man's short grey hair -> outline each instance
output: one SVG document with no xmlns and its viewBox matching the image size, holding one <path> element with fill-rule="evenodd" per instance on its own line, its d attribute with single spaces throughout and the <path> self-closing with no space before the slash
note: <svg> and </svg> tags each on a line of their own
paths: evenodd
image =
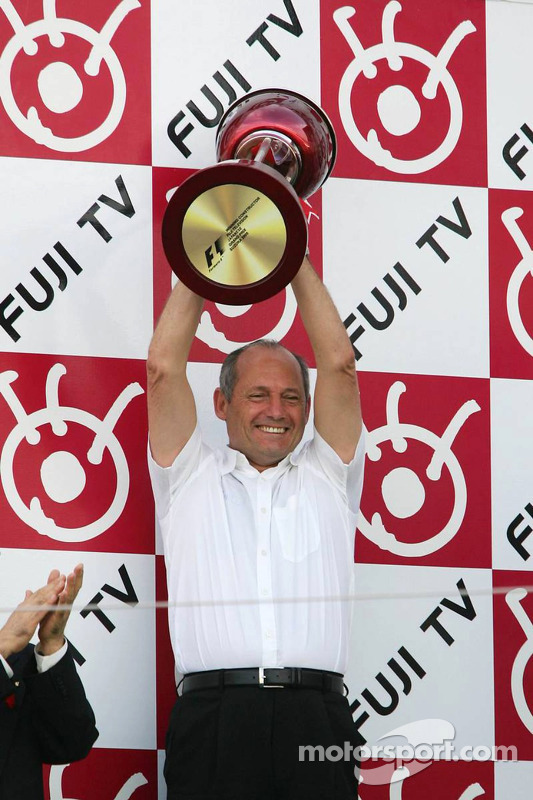
<svg viewBox="0 0 533 800">
<path fill-rule="evenodd" d="M 305 401 L 307 402 L 310 393 L 309 374 L 308 366 L 303 357 L 289 350 L 274 339 L 259 339 L 231 352 L 225 359 L 222 365 L 220 375 L 220 388 L 227 401 L 231 401 L 234 389 L 237 379 L 237 363 L 240 355 L 249 349 L 256 347 L 262 347 L 268 349 L 282 349 L 294 356 L 300 367 L 304 390 Z"/>
</svg>

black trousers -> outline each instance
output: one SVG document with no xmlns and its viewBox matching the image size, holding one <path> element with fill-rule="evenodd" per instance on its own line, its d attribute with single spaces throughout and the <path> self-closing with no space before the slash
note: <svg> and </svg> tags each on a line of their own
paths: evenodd
<svg viewBox="0 0 533 800">
<path fill-rule="evenodd" d="M 354 771 L 355 763 L 352 749 L 356 744 L 356 731 L 346 698 L 337 693 L 295 688 L 234 687 L 230 688 L 192 691 L 178 698 L 172 712 L 166 743 L 165 777 L 167 782 L 168 800 L 357 800 L 357 782 Z M 317 750 L 311 762 L 308 752 L 301 761 L 300 747 L 323 746 L 325 756 L 327 748 L 337 746 L 329 753 L 338 758 L 341 747 L 344 756 L 339 760 L 319 759 Z M 345 752 L 351 756 L 345 761 Z"/>
</svg>

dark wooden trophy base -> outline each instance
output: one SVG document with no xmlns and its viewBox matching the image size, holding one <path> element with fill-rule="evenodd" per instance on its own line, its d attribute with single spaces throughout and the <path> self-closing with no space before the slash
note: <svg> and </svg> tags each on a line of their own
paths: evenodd
<svg viewBox="0 0 533 800">
<path fill-rule="evenodd" d="M 307 223 L 298 195 L 287 180 L 270 167 L 256 161 L 240 160 L 222 162 L 193 174 L 173 194 L 163 218 L 162 239 L 166 256 L 173 271 L 192 291 L 208 300 L 231 305 L 248 305 L 267 299 L 282 290 L 295 277 L 307 250 Z"/>
</svg>

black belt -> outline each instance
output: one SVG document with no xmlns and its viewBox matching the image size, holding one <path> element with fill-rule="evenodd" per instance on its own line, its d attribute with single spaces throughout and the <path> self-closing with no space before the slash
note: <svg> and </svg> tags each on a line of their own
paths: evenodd
<svg viewBox="0 0 533 800">
<path fill-rule="evenodd" d="M 190 673 L 184 676 L 182 683 L 182 693 L 204 689 L 245 686 L 255 686 L 261 688 L 284 688 L 288 687 L 320 690 L 324 692 L 336 692 L 344 695 L 344 687 L 343 676 L 339 673 L 303 668 L 260 668 L 218 670 Z"/>
</svg>

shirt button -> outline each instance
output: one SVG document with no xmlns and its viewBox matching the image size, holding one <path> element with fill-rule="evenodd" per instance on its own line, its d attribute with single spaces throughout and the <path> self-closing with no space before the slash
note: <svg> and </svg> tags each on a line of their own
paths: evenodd
<svg viewBox="0 0 533 800">
<path fill-rule="evenodd" d="M 261 551 L 261 555 L 263 556 L 267 556 L 268 554 L 267 550 L 263 549 Z"/>
<path fill-rule="evenodd" d="M 268 510 L 264 507 L 260 507 L 262 508 L 260 509 L 261 513 L 265 514 L 267 511 Z"/>
<path fill-rule="evenodd" d="M 265 634 L 265 638 L 268 639 L 274 638 L 271 630 L 267 630 Z"/>
<path fill-rule="evenodd" d="M 269 592 L 268 593 L 268 589 L 264 588 L 261 590 L 261 594 L 264 596 L 268 596 Z"/>
</svg>

